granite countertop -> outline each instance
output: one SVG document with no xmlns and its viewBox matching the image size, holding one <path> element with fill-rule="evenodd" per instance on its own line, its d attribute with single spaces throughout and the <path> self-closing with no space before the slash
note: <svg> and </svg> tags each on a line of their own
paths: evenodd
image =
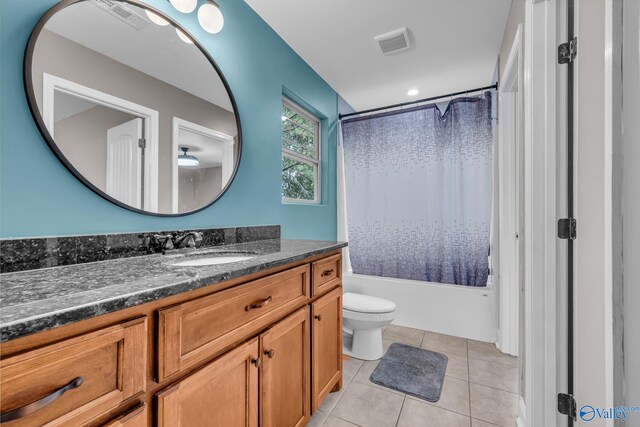
<svg viewBox="0 0 640 427">
<path fill-rule="evenodd" d="M 193 250 L 105 261 L 0 274 L 0 343 L 71 323 L 145 303 L 300 260 L 332 251 L 347 246 L 344 242 L 272 239 Z M 176 267 L 171 264 L 189 259 L 206 258 L 221 252 L 233 256 L 256 256 L 248 260 L 226 264 L 197 267 Z"/>
</svg>

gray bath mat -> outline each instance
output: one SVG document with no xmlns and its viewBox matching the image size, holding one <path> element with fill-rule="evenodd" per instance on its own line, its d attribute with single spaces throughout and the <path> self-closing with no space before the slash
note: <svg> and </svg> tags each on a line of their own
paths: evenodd
<svg viewBox="0 0 640 427">
<path fill-rule="evenodd" d="M 389 348 L 370 377 L 371 382 L 433 402 L 439 401 L 448 360 L 447 355 L 403 344 L 393 343 Z"/>
</svg>

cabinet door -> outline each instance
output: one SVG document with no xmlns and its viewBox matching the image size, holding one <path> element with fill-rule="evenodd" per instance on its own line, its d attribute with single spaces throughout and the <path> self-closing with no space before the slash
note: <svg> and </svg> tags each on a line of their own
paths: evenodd
<svg viewBox="0 0 640 427">
<path fill-rule="evenodd" d="M 2 425 L 18 426 L 63 425 L 84 425 L 145 390 L 147 370 L 147 317 L 141 317 L 16 355 L 0 361 L 0 410 L 2 414 Z"/>
<path fill-rule="evenodd" d="M 261 391 L 261 426 L 266 427 L 292 427 L 305 426 L 310 418 L 310 394 L 311 390 L 310 373 L 310 311 L 308 306 L 285 318 L 260 336 L 263 362 L 261 369 L 260 387 Z"/>
<path fill-rule="evenodd" d="M 146 404 L 142 404 L 119 417 L 107 423 L 102 427 L 148 427 L 148 415 L 147 408 Z"/>
<path fill-rule="evenodd" d="M 332 390 L 339 390 L 342 386 L 342 286 L 338 288 L 312 303 L 312 407 L 314 412 L 325 398 Z"/>
<path fill-rule="evenodd" d="M 258 368 L 260 364 L 258 339 L 257 337 L 225 354 L 198 371 L 158 394 L 158 411 L 157 418 L 159 427 L 258 427 Z"/>
</svg>

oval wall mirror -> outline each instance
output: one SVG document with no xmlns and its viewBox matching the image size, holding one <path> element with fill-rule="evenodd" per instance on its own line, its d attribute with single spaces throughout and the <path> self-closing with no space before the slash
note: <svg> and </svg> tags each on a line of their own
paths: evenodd
<svg viewBox="0 0 640 427">
<path fill-rule="evenodd" d="M 187 31 L 165 15 L 137 0 L 64 0 L 46 13 L 34 29 L 28 44 L 25 60 L 25 85 L 31 110 L 45 139 L 56 155 L 73 174 L 92 190 L 108 200 L 130 210 L 153 215 L 183 215 L 201 210 L 216 201 L 230 185 L 238 168 L 241 152 L 241 127 L 235 101 L 226 81 L 212 58 Z"/>
</svg>

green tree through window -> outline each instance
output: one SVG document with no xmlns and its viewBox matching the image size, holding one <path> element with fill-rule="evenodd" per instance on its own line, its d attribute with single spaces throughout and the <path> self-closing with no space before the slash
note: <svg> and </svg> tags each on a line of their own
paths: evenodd
<svg viewBox="0 0 640 427">
<path fill-rule="evenodd" d="M 282 114 L 282 195 L 283 201 L 314 202 L 319 203 L 319 191 L 318 187 L 319 177 L 319 120 L 315 117 L 287 99 L 283 99 Z"/>
</svg>

